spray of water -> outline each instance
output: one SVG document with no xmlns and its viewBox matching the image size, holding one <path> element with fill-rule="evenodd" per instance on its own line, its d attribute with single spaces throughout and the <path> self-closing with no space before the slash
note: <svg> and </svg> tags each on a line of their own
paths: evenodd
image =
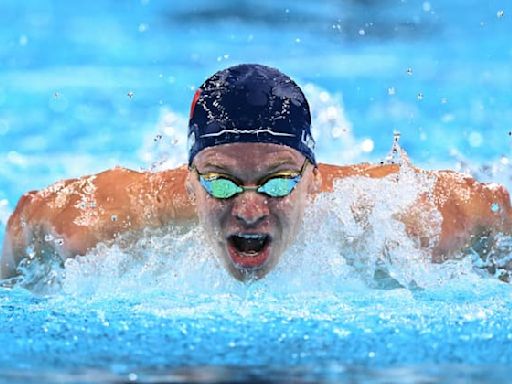
<svg viewBox="0 0 512 384">
<path fill-rule="evenodd" d="M 112 246 L 100 244 L 86 256 L 65 260 L 65 276 L 61 281 L 64 292 L 73 295 L 104 295 L 117 297 L 143 291 L 152 294 L 159 292 L 200 295 L 211 294 L 232 294 L 243 296 L 251 292 L 270 292 L 274 297 L 279 295 L 320 293 L 334 295 L 347 289 L 390 288 L 423 288 L 436 287 L 452 279 L 463 276 L 474 276 L 470 257 L 439 265 L 430 262 L 430 248 L 422 246 L 420 241 L 409 236 L 400 217 L 413 207 L 419 195 L 431 190 L 436 178 L 426 174 L 414 172 L 403 152 L 402 162 L 399 173 L 378 179 L 357 176 L 336 181 L 334 192 L 316 196 L 310 203 L 305 215 L 302 229 L 295 242 L 283 255 L 277 267 L 263 279 L 246 284 L 239 282 L 228 275 L 215 254 L 209 247 L 209 241 L 200 227 L 167 227 L 144 232 L 131 239 L 129 234 Z M 439 236 L 441 217 L 433 204 L 422 208 L 419 220 L 426 223 L 423 235 L 435 244 Z"/>
</svg>

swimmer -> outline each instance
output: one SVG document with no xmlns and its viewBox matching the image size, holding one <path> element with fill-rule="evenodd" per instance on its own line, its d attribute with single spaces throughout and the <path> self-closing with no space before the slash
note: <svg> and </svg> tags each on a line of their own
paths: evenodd
<svg viewBox="0 0 512 384">
<path fill-rule="evenodd" d="M 131 233 L 141 237 L 143 229 L 182 224 L 203 226 L 215 251 L 225 267 L 234 278 L 242 280 L 264 277 L 279 261 L 280 256 L 294 241 L 301 227 L 305 209 L 316 194 L 333 192 L 334 181 L 351 176 L 382 178 L 400 172 L 399 164 L 363 164 L 343 166 L 319 164 L 315 157 L 309 105 L 299 86 L 287 76 L 276 69 L 259 65 L 240 65 L 221 70 L 208 79 L 195 93 L 192 103 L 188 130 L 189 150 L 188 164 L 178 168 L 155 173 L 116 168 L 95 175 L 61 181 L 43 190 L 28 192 L 20 200 L 8 222 L 1 261 L 1 277 L 6 278 L 18 275 L 17 266 L 22 259 L 37 257 L 49 251 L 63 259 L 85 254 L 99 243 L 112 243 L 123 234 Z M 435 180 L 432 190 L 425 194 L 420 194 L 416 203 L 399 217 L 410 237 L 425 240 L 427 226 L 419 212 L 433 204 L 442 217 L 440 232 L 436 239 L 426 239 L 434 262 L 442 262 L 478 243 L 485 253 L 485 246 L 495 235 L 511 233 L 511 209 L 508 191 L 500 185 L 479 183 L 469 176 L 449 171 L 426 171 L 414 168 L 414 172 L 432 176 Z"/>
</svg>

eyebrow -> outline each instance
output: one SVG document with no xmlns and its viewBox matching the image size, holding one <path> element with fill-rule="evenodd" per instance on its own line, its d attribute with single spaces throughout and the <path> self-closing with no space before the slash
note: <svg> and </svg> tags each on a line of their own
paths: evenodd
<svg viewBox="0 0 512 384">
<path fill-rule="evenodd" d="M 297 165 L 294 160 L 295 159 L 290 158 L 288 159 L 284 159 L 280 161 L 278 161 L 269 166 L 267 170 L 268 172 L 266 173 L 272 173 L 276 171 L 279 168 L 284 165 L 289 165 L 293 167 L 300 167 L 300 165 L 297 166 Z"/>
<path fill-rule="evenodd" d="M 214 171 L 218 171 L 221 173 L 229 173 L 229 169 L 225 167 L 224 166 L 209 162 L 207 162 L 201 167 L 204 169 L 214 169 Z M 213 172 L 210 170 L 206 172 Z"/>
</svg>

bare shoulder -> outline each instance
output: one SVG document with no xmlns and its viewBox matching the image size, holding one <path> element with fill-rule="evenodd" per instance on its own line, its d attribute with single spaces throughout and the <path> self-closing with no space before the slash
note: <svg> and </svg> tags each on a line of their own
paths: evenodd
<svg viewBox="0 0 512 384">
<path fill-rule="evenodd" d="M 377 164 L 363 163 L 344 166 L 320 163 L 318 167 L 322 177 L 322 191 L 328 192 L 333 190 L 333 182 L 337 179 L 354 176 L 362 176 L 374 178 L 381 178 L 393 173 L 399 172 L 399 166 L 395 164 Z"/>
<path fill-rule="evenodd" d="M 92 175 L 59 181 L 41 190 L 29 192 L 22 196 L 8 222 L 2 257 L 2 276 L 11 275 L 14 267 L 21 258 L 25 257 L 27 245 L 35 245 L 36 254 L 39 246 L 50 248 L 64 259 L 78 254 L 82 254 L 100 242 L 111 241 L 124 232 L 140 230 L 145 227 L 156 227 L 178 218 L 191 218 L 195 213 L 186 195 L 184 184 L 187 169 L 183 167 L 158 173 L 148 172 L 139 172 L 124 168 L 117 167 Z"/>
</svg>

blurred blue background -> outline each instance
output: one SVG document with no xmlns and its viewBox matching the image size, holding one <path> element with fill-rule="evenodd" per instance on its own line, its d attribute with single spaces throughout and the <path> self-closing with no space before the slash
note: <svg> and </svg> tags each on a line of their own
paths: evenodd
<svg viewBox="0 0 512 384">
<path fill-rule="evenodd" d="M 184 160 L 186 120 L 193 91 L 211 74 L 224 67 L 240 63 L 255 62 L 278 67 L 304 87 L 312 104 L 320 161 L 339 163 L 382 160 L 390 146 L 394 129 L 402 133 L 401 142 L 415 163 L 424 167 L 481 170 L 506 183 L 510 179 L 496 174 L 508 168 L 512 114 L 511 30 L 512 8 L 506 1 L 341 0 L 295 1 L 224 1 L 102 0 L 78 3 L 61 0 L 1 0 L 0 7 L 0 232 L 20 195 L 28 190 L 39 189 L 60 179 L 95 172 L 116 165 L 147 169 L 159 162 L 171 167 Z"/>
</svg>

